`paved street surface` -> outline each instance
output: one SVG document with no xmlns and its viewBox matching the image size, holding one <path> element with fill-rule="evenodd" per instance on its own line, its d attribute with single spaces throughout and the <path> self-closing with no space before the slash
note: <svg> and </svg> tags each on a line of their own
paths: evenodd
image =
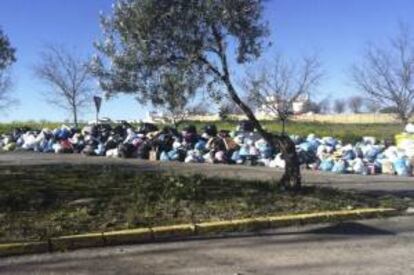
<svg viewBox="0 0 414 275">
<path fill-rule="evenodd" d="M 82 250 L 65 253 L 49 254 L 0 259 L 0 274 L 146 274 L 195 274 L 199 275 L 242 274 L 373 274 L 414 274 L 414 216 L 378 220 L 362 221 L 352 223 L 317 225 L 289 228 L 264 232 L 260 235 L 252 236 L 238 236 L 188 241 Z"/>
<path fill-rule="evenodd" d="M 2 166 L 15 165 L 45 165 L 68 164 L 95 165 L 114 165 L 127 166 L 140 171 L 169 171 L 175 173 L 200 173 L 209 176 L 214 176 L 235 178 L 243 180 L 252 179 L 262 180 L 279 179 L 283 171 L 278 169 L 263 167 L 250 167 L 238 165 L 197 164 L 190 164 L 174 162 L 153 162 L 135 159 L 110 159 L 103 157 L 87 157 L 77 154 L 72 154 L 62 155 L 21 152 L 19 153 L 0 153 L 0 172 Z M 304 184 L 311 184 L 329 186 L 344 189 L 354 189 L 362 191 L 366 191 L 382 193 L 392 193 L 407 196 L 414 197 L 414 177 L 402 177 L 383 175 L 370 176 L 350 175 L 338 175 L 331 173 L 325 173 L 317 171 L 310 171 L 304 170 L 302 174 Z"/>
</svg>

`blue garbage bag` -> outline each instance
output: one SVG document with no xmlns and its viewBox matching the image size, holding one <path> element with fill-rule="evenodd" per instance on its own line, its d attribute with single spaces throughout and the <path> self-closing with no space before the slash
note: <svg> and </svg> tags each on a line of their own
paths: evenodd
<svg viewBox="0 0 414 275">
<path fill-rule="evenodd" d="M 347 164 L 346 161 L 342 160 L 337 160 L 339 161 L 336 161 L 332 169 L 332 172 L 339 174 L 343 174 L 346 173 Z"/>
<path fill-rule="evenodd" d="M 323 159 L 319 167 L 321 171 L 328 172 L 332 171 L 332 169 L 334 165 L 334 163 L 332 159 Z"/>
<path fill-rule="evenodd" d="M 353 153 L 355 153 L 355 157 L 358 158 L 359 158 L 363 159 L 364 157 L 364 155 L 362 149 L 360 147 L 356 147 L 358 148 L 355 148 L 355 152 Z"/>
<path fill-rule="evenodd" d="M 324 137 L 324 141 L 325 145 L 327 145 L 335 148 L 338 143 L 338 142 L 335 138 L 329 137 L 325 138 Z"/>
<path fill-rule="evenodd" d="M 239 151 L 239 155 L 242 156 L 249 156 L 250 154 L 250 152 L 248 146 L 244 145 L 242 145 Z"/>
<path fill-rule="evenodd" d="M 241 155 L 240 157 L 239 150 L 237 150 L 233 152 L 231 158 L 232 161 L 237 163 L 238 162 L 243 161 L 243 157 Z"/>
<path fill-rule="evenodd" d="M 300 164 L 310 164 L 316 162 L 317 158 L 316 159 L 316 154 L 312 151 L 308 151 L 300 150 L 297 152 Z"/>
<path fill-rule="evenodd" d="M 206 147 L 206 141 L 201 139 L 200 140 L 199 139 L 195 145 L 194 149 L 201 151 L 205 151 Z"/>
<path fill-rule="evenodd" d="M 68 130 L 70 129 L 64 128 L 60 128 L 60 130 L 59 128 L 55 134 L 55 137 L 60 140 L 65 140 L 69 138 L 70 138 L 71 134 L 72 133 Z"/>
<path fill-rule="evenodd" d="M 354 150 L 346 150 L 348 151 L 344 151 L 342 157 L 342 159 L 347 161 L 354 160 L 356 157 L 356 152 L 355 154 Z"/>
<path fill-rule="evenodd" d="M 45 147 L 43 152 L 47 153 L 54 152 L 53 146 L 56 142 L 54 140 L 50 139 L 47 143 Z"/>
<path fill-rule="evenodd" d="M 311 145 L 310 143 L 306 141 L 306 142 L 301 143 L 299 146 L 300 149 L 304 151 L 306 151 L 306 152 L 311 150 Z"/>
<path fill-rule="evenodd" d="M 411 170 L 410 164 L 408 160 L 403 158 L 397 158 L 393 163 L 394 169 L 399 176 L 410 176 L 411 172 L 410 170 Z"/>
<path fill-rule="evenodd" d="M 270 147 L 267 143 L 266 145 L 260 147 L 259 149 L 261 158 L 266 159 L 272 158 L 273 154 L 273 149 L 272 151 L 271 145 Z"/>
<path fill-rule="evenodd" d="M 374 147 L 373 147 L 366 153 L 365 158 L 370 162 L 374 162 L 376 160 L 380 153 L 380 150 L 378 148 Z"/>
<path fill-rule="evenodd" d="M 97 147 L 94 151 L 95 155 L 100 156 L 106 155 L 105 154 L 105 147 L 103 143 L 99 143 Z"/>
<path fill-rule="evenodd" d="M 43 140 L 39 143 L 35 149 L 35 151 L 40 152 L 46 152 L 48 144 L 48 141 L 45 139 Z"/>
<path fill-rule="evenodd" d="M 299 147 L 301 149 L 304 151 L 309 152 L 311 151 L 316 153 L 317 149 L 320 144 L 317 140 L 309 140 L 300 144 Z"/>
<path fill-rule="evenodd" d="M 180 156 L 179 151 L 175 149 L 170 151 L 167 154 L 168 159 L 174 161 L 175 161 L 179 160 Z"/>
<path fill-rule="evenodd" d="M 162 151 L 160 155 L 160 161 L 166 162 L 171 160 L 170 159 L 167 152 L 166 151 Z"/>
</svg>

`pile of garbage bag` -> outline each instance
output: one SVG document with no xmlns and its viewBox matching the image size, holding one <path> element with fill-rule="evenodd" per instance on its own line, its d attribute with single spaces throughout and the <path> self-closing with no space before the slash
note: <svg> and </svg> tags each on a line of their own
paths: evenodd
<svg viewBox="0 0 414 275">
<path fill-rule="evenodd" d="M 105 156 L 111 158 L 133 158 L 166 161 L 178 161 L 188 163 L 214 163 L 265 166 L 275 168 L 284 168 L 286 164 L 277 148 L 272 148 L 254 129 L 253 124 L 248 121 L 242 121 L 234 131 L 218 130 L 214 124 L 207 124 L 199 133 L 193 124 L 186 127 L 181 131 L 170 127 L 158 128 L 155 124 L 143 123 L 137 129 L 125 121 L 117 124 L 104 123 L 87 125 L 81 129 L 72 128 L 64 125 L 59 128 L 51 129 L 34 130 L 29 128 L 19 128 L 9 133 L 0 136 L 0 150 L 7 151 L 14 151 L 19 150 L 61 154 L 66 153 L 77 153 L 89 156 Z M 385 174 L 405 176 L 412 176 L 414 163 L 414 125 L 409 124 L 403 133 L 396 136 L 395 145 L 385 142 L 379 142 L 373 137 L 365 137 L 359 142 L 355 144 L 344 144 L 339 140 L 332 137 L 319 137 L 310 133 L 305 139 L 298 136 L 290 136 L 296 145 L 298 155 L 302 166 L 310 169 L 341 174 L 349 173 L 365 175 Z"/>
</svg>

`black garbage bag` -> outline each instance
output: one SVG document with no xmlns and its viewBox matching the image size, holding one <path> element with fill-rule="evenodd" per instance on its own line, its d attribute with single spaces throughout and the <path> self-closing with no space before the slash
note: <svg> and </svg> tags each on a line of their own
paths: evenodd
<svg viewBox="0 0 414 275">
<path fill-rule="evenodd" d="M 31 130 L 31 128 L 29 127 L 19 127 L 21 128 L 16 128 L 12 131 L 11 136 L 11 138 L 12 142 L 16 142 L 23 134 Z"/>
<path fill-rule="evenodd" d="M 212 147 L 215 152 L 222 151 L 226 151 L 226 147 L 224 139 L 222 138 L 217 137 L 216 139 L 215 137 L 212 143 Z"/>
<path fill-rule="evenodd" d="M 163 152 L 163 151 L 167 152 L 171 150 L 172 150 L 174 141 L 175 141 L 173 136 L 169 134 L 160 134 L 157 138 L 152 141 L 152 145 L 153 149 L 155 149 L 159 152 Z"/>
<path fill-rule="evenodd" d="M 82 154 L 89 156 L 95 156 L 95 149 L 96 149 L 98 145 L 98 141 L 94 139 L 89 137 L 89 139 L 85 141 L 85 145 L 82 151 Z"/>
<path fill-rule="evenodd" d="M 250 121 L 246 120 L 239 122 L 239 129 L 240 131 L 249 132 L 253 132 L 254 130 L 254 124 Z"/>
<path fill-rule="evenodd" d="M 217 128 L 215 124 L 207 124 L 204 128 L 204 132 L 208 135 L 212 137 L 217 135 Z"/>
<path fill-rule="evenodd" d="M 222 138 L 226 138 L 230 137 L 230 132 L 227 130 L 221 130 L 218 132 L 218 136 Z"/>
<path fill-rule="evenodd" d="M 188 125 L 184 127 L 183 130 L 185 132 L 189 134 L 197 134 L 197 130 L 195 126 L 193 125 Z"/>
<path fill-rule="evenodd" d="M 149 159 L 149 157 L 151 149 L 151 145 L 148 141 L 144 141 L 138 146 L 137 153 L 137 158 L 142 159 Z"/>
<path fill-rule="evenodd" d="M 117 148 L 117 147 L 119 143 L 115 138 L 112 138 L 110 139 L 105 142 L 105 146 L 106 150 L 109 150 Z"/>
<path fill-rule="evenodd" d="M 159 130 L 157 126 L 155 124 L 149 123 L 145 123 L 141 124 L 141 125 L 138 130 L 139 133 L 148 134 L 146 133 L 154 132 Z"/>
<path fill-rule="evenodd" d="M 114 136 L 118 136 L 122 138 L 123 139 L 125 139 L 127 135 L 127 129 L 124 129 L 122 125 L 118 125 L 114 127 L 111 131 L 110 135 Z"/>
<path fill-rule="evenodd" d="M 95 146 L 94 146 L 90 144 L 86 144 L 82 151 L 82 154 L 89 156 L 94 156 L 95 154 Z"/>
<path fill-rule="evenodd" d="M 136 157 L 136 155 L 137 151 L 135 146 L 131 144 L 127 143 L 123 144 L 120 144 L 118 147 L 119 156 L 122 158 L 132 158 Z"/>
</svg>

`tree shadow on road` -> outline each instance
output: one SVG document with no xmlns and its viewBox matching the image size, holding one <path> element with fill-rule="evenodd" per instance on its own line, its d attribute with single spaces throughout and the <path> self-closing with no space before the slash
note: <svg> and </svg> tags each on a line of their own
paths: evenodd
<svg viewBox="0 0 414 275">
<path fill-rule="evenodd" d="M 393 232 L 374 227 L 359 223 L 351 222 L 343 222 L 345 223 L 340 223 L 325 227 L 309 230 L 300 233 L 307 234 L 323 234 L 344 235 L 395 235 L 395 233 Z"/>
</svg>

